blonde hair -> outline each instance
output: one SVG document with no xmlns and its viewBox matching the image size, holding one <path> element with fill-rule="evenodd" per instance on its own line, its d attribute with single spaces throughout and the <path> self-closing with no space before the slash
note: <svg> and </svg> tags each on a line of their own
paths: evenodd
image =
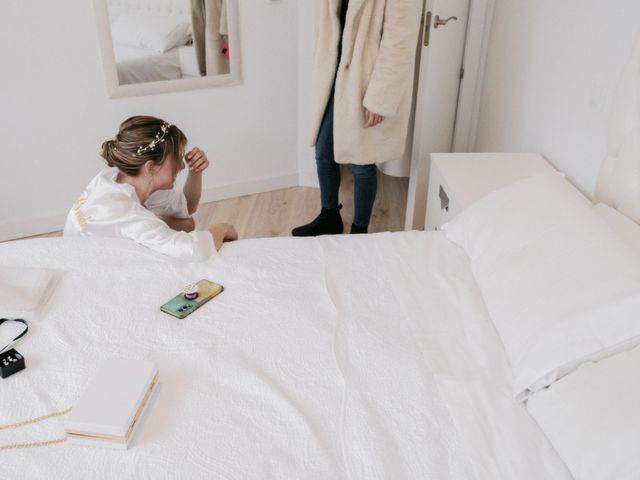
<svg viewBox="0 0 640 480">
<path fill-rule="evenodd" d="M 141 167 L 149 160 L 153 161 L 158 166 L 163 164 L 167 157 L 171 156 L 175 164 L 175 172 L 179 170 L 181 166 L 187 139 L 183 132 L 177 127 L 169 124 L 163 120 L 152 116 L 134 116 L 124 121 L 121 125 L 115 139 L 105 141 L 102 145 L 101 155 L 110 167 L 116 167 L 124 174 L 130 176 L 137 176 L 140 172 Z M 161 134 L 162 141 L 157 141 Z"/>
</svg>

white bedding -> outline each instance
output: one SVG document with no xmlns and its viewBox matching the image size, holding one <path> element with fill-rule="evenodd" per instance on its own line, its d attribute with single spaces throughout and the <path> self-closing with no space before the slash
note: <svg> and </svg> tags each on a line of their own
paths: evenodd
<svg viewBox="0 0 640 480">
<path fill-rule="evenodd" d="M 114 47 L 114 51 L 119 82 L 120 85 L 168 80 L 181 78 L 182 73 L 181 71 L 178 48 L 174 48 L 164 53 L 160 53 L 146 49 L 142 49 L 116 44 Z"/>
<path fill-rule="evenodd" d="M 527 405 L 528 410 L 536 420 L 568 465 L 576 480 L 638 480 L 640 476 L 640 408 L 640 378 L 637 373 L 640 362 L 640 346 L 598 362 L 587 362 L 573 373 L 550 387 L 532 396 Z"/>
<path fill-rule="evenodd" d="M 26 356 L 27 370 L 2 381 L 0 392 L 0 425 L 70 407 L 100 364 L 109 357 L 142 358 L 157 363 L 162 379 L 157 399 L 132 449 L 125 452 L 63 445 L 2 453 L 2 475 L 8 478 L 299 479 L 571 479 L 568 471 L 523 405 L 513 401 L 511 375 L 505 354 L 487 314 L 464 253 L 438 232 L 410 232 L 406 233 L 300 239 L 285 238 L 242 241 L 226 245 L 216 260 L 205 264 L 183 264 L 124 240 L 75 238 L 39 239 L 0 244 L 0 266 L 35 266 L 66 271 L 42 318 L 16 348 Z M 158 311 L 158 307 L 186 283 L 205 277 L 225 285 L 226 292 L 181 322 Z M 16 430 L 0 430 L 0 444 L 55 438 L 62 434 L 62 420 L 57 418 Z"/>
<path fill-rule="evenodd" d="M 629 247 L 593 210 L 584 196 L 558 173 L 539 174 L 519 181 L 485 196 L 442 227 L 448 238 L 462 247 L 471 259 L 472 271 L 482 293 L 487 309 L 505 347 L 515 378 L 514 393 L 520 401 L 552 384 L 587 361 L 597 361 L 640 344 L 640 255 Z"/>
</svg>

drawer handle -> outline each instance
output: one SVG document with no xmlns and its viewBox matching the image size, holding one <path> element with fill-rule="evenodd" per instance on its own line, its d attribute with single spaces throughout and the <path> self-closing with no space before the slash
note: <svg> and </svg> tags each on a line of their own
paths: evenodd
<svg viewBox="0 0 640 480">
<path fill-rule="evenodd" d="M 441 204 L 441 209 L 446 211 L 447 213 L 449 209 L 449 198 L 445 192 L 441 184 L 439 187 L 439 196 Z"/>
</svg>

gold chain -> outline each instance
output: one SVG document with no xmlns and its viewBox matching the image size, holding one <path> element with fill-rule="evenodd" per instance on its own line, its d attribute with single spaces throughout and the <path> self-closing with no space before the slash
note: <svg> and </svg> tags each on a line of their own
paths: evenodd
<svg viewBox="0 0 640 480">
<path fill-rule="evenodd" d="M 66 436 L 54 440 L 37 442 L 20 444 L 14 444 L 4 445 L 0 446 L 0 451 L 12 449 L 28 448 L 46 446 L 56 444 L 63 443 L 67 440 Z"/>
<path fill-rule="evenodd" d="M 11 429 L 39 422 L 53 417 L 65 415 L 71 411 L 71 408 L 56 412 L 43 416 L 12 424 L 4 425 L 0 425 L 0 430 Z M 47 441 L 19 444 L 0 445 L 0 451 L 4 450 L 37 447 L 62 443 L 66 441 L 67 436 L 56 439 Z"/>
</svg>

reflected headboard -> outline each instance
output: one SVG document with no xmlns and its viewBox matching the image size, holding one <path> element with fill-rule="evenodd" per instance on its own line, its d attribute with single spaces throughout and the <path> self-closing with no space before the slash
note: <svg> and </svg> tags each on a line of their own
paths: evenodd
<svg viewBox="0 0 640 480">
<path fill-rule="evenodd" d="M 166 16 L 176 16 L 191 21 L 191 17 L 190 0 L 107 0 L 111 23 L 122 13 L 150 14 Z"/>
<path fill-rule="evenodd" d="M 625 69 L 613 104 L 608 141 L 608 154 L 601 168 L 598 178 L 595 193 L 595 201 L 604 203 L 616 209 L 637 223 L 640 223 L 640 32 L 636 38 L 632 53 L 631 58 Z"/>
</svg>

